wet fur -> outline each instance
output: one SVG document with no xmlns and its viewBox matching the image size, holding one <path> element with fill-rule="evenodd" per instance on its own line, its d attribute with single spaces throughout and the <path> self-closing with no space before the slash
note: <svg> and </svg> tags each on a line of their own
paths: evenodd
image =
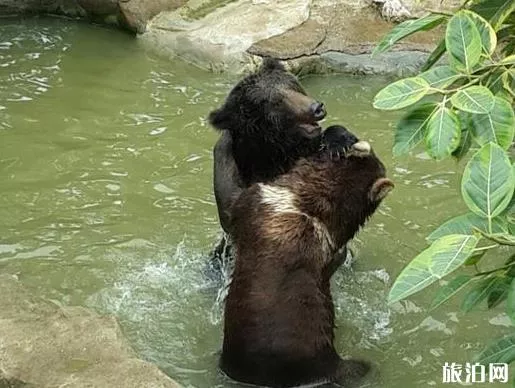
<svg viewBox="0 0 515 388">
<path fill-rule="evenodd" d="M 236 264 L 225 308 L 224 342 L 220 368 L 227 374 L 238 381 L 273 387 L 290 387 L 302 384 L 337 381 L 346 382 L 365 375 L 369 369 L 369 363 L 353 360 L 342 360 L 334 348 L 334 310 L 329 281 L 332 274 L 332 262 L 338 247 L 344 246 L 375 211 L 381 199 L 370 196 L 376 182 L 386 174 L 383 165 L 373 154 L 364 158 L 351 156 L 334 160 L 324 154 L 299 160 L 289 173 L 281 176 L 268 185 L 254 185 L 244 191 L 236 202 L 233 212 L 234 240 L 236 251 Z"/>
</svg>

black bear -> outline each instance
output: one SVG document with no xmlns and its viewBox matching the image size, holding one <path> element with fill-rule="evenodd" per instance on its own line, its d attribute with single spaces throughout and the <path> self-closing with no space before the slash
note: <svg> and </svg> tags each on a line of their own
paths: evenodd
<svg viewBox="0 0 515 388">
<path fill-rule="evenodd" d="M 244 190 L 236 201 L 232 212 L 233 238 L 236 254 L 236 264 L 225 307 L 223 348 L 220 363 L 221 369 L 230 377 L 241 382 L 272 387 L 287 387 L 328 382 L 346 382 L 363 376 L 369 371 L 369 363 L 356 360 L 342 360 L 334 348 L 334 310 L 329 282 L 332 262 L 336 250 L 347 243 L 374 212 L 381 201 L 394 185 L 386 176 L 385 168 L 366 142 L 361 141 L 342 148 L 344 155 L 333 159 L 326 153 L 300 159 L 290 171 L 267 183 L 258 183 Z M 329 135 L 348 133 L 347 140 L 354 142 L 355 137 L 340 126 L 327 129 Z"/>
<path fill-rule="evenodd" d="M 222 131 L 221 136 L 214 148 L 214 189 L 221 225 L 226 232 L 230 232 L 230 214 L 231 205 L 242 189 L 256 182 L 266 182 L 289 170 L 300 157 L 312 155 L 319 152 L 322 140 L 321 129 L 318 123 L 326 114 L 323 104 L 309 97 L 295 76 L 286 70 L 278 60 L 265 58 L 260 68 L 237 83 L 230 92 L 222 107 L 211 112 L 209 116 L 210 125 Z"/>
<path fill-rule="evenodd" d="M 222 107 L 211 112 L 208 119 L 212 126 L 221 131 L 221 136 L 214 148 L 214 190 L 220 222 L 223 230 L 231 236 L 231 213 L 232 205 L 243 189 L 257 182 L 265 183 L 288 171 L 300 158 L 320 153 L 323 147 L 338 148 L 338 135 L 325 140 L 318 122 L 326 116 L 324 104 L 309 97 L 295 76 L 286 70 L 278 60 L 265 58 L 260 68 L 237 83 L 227 97 Z M 225 251 L 228 247 L 223 239 L 214 252 L 216 266 L 224 263 Z M 342 258 L 346 258 L 346 252 L 342 246 Z"/>
</svg>

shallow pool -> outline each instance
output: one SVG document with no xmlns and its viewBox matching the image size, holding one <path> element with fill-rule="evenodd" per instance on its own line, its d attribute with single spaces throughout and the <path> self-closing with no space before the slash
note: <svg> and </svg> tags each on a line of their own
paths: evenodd
<svg viewBox="0 0 515 388">
<path fill-rule="evenodd" d="M 218 135 L 205 122 L 206 113 L 220 104 L 235 78 L 207 73 L 178 61 L 172 62 L 148 55 L 130 36 L 112 30 L 56 19 L 0 20 L 0 272 L 17 274 L 24 284 L 41 295 L 65 304 L 83 305 L 118 316 L 125 333 L 141 357 L 154 362 L 187 387 L 235 386 L 221 378 L 216 368 L 222 336 L 219 307 L 215 304 L 217 287 L 202 275 L 207 256 L 220 233 L 212 188 L 212 147 Z M 424 237 L 442 221 L 464 211 L 458 195 L 461 166 L 449 161 L 441 163 L 429 162 L 422 152 L 394 160 L 391 153 L 393 126 L 398 115 L 373 110 L 370 99 L 388 81 L 383 79 L 330 76 L 304 78 L 303 82 L 310 93 L 325 102 L 330 116 L 326 123 L 344 123 L 362 138 L 369 139 L 384 161 L 397 186 L 354 243 L 359 258 L 353 269 L 342 270 L 335 276 L 333 289 L 337 313 L 337 346 L 340 352 L 369 359 L 379 367 L 379 376 L 364 385 L 368 387 L 442 387 L 442 366 L 446 361 L 465 363 L 487 342 L 487 338 L 507 332 L 508 321 L 500 309 L 489 312 L 479 311 L 465 315 L 459 311 L 459 299 L 433 312 L 427 312 L 434 289 L 389 308 L 384 301 L 392 280 L 425 244 Z"/>
</svg>

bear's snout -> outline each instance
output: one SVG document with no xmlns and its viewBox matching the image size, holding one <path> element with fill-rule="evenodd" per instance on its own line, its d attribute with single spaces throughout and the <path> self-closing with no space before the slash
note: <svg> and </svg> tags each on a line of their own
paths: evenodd
<svg viewBox="0 0 515 388">
<path fill-rule="evenodd" d="M 353 156 L 364 157 L 370 155 L 372 150 L 371 145 L 366 141 L 361 140 L 353 144 L 350 150 L 349 154 Z"/>
<path fill-rule="evenodd" d="M 319 121 L 325 118 L 326 114 L 326 112 L 325 105 L 321 102 L 316 101 L 310 105 L 310 109 L 312 113 L 313 117 L 316 121 Z"/>
</svg>

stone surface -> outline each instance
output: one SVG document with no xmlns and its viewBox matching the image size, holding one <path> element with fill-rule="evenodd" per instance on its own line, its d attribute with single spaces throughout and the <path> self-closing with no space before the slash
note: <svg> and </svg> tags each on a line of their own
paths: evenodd
<svg viewBox="0 0 515 388">
<path fill-rule="evenodd" d="M 121 20 L 125 27 L 132 31 L 139 33 L 145 32 L 147 23 L 150 19 L 162 11 L 167 11 L 176 9 L 185 4 L 188 0 L 126 0 L 124 1 L 120 1 L 120 6 Z"/>
<path fill-rule="evenodd" d="M 155 52 L 170 58 L 179 57 L 198 66 L 214 71 L 244 72 L 253 69 L 260 63 L 263 56 L 272 56 L 282 59 L 294 70 L 305 73 L 311 71 L 319 72 L 334 71 L 356 73 L 405 73 L 416 69 L 442 36 L 442 29 L 416 34 L 394 47 L 391 53 L 373 59 L 370 55 L 375 45 L 393 26 L 392 21 L 398 21 L 410 16 L 420 16 L 428 10 L 448 10 L 458 7 L 462 0 L 341 0 L 101 0 L 0 0 L 0 15 L 25 12 L 63 14 L 69 16 L 86 16 L 98 22 L 117 23 L 124 28 L 140 34 L 140 43 Z M 402 59 L 402 67 L 393 59 L 397 56 Z"/>
<path fill-rule="evenodd" d="M 77 0 L 79 5 L 83 8 L 86 13 L 90 15 L 101 16 L 113 15 L 118 13 L 118 0 Z"/>
<path fill-rule="evenodd" d="M 389 21 L 401 22 L 412 17 L 411 13 L 405 5 L 399 0 L 373 0 L 373 3 L 377 6 L 380 11 L 382 18 Z"/>
<path fill-rule="evenodd" d="M 295 71 L 303 73 L 333 71 L 366 74 L 405 74 L 416 71 L 441 37 L 441 29 L 435 32 L 416 34 L 396 46 L 392 52 L 374 58 L 370 55 L 377 42 L 392 28 L 392 23 L 384 19 L 401 18 L 409 13 L 416 14 L 422 10 L 420 0 L 358 0 L 291 0 L 278 2 L 271 0 L 240 0 L 233 2 L 218 0 L 224 5 L 198 18 L 188 17 L 193 3 L 209 3 L 209 0 L 191 0 L 174 12 L 161 13 L 149 23 L 147 32 L 141 36 L 142 44 L 169 57 L 177 56 L 197 65 L 215 71 L 231 71 L 242 72 L 255 67 L 263 56 L 272 56 L 283 60 Z M 434 5 L 433 9 L 440 9 L 440 0 L 425 0 L 424 3 Z M 446 4 L 453 6 L 460 0 L 451 0 Z"/>
<path fill-rule="evenodd" d="M 252 57 L 246 51 L 256 42 L 278 35 L 282 34 L 306 21 L 309 16 L 311 0 L 283 0 L 279 2 L 274 0 L 241 0 L 236 2 L 232 2 L 215 10 L 199 20 L 188 19 L 180 9 L 174 12 L 162 13 L 155 18 L 149 25 L 147 32 L 141 36 L 141 41 L 148 47 L 170 56 L 177 56 L 202 67 L 217 71 L 240 71 L 246 66 L 253 65 Z"/>
<path fill-rule="evenodd" d="M 315 0 L 312 5 L 310 17 L 308 21 L 284 34 L 261 41 L 249 48 L 248 52 L 257 56 L 270 55 L 286 61 L 293 72 L 304 73 L 313 72 L 317 73 L 330 71 L 361 74 L 386 74 L 405 75 L 415 72 L 423 63 L 428 54 L 437 43 L 441 36 L 437 33 L 416 34 L 399 44 L 390 52 L 374 57 L 371 54 L 377 42 L 392 28 L 392 24 L 382 19 L 381 15 L 373 8 L 359 3 L 337 2 L 322 0 Z"/>
<path fill-rule="evenodd" d="M 41 300 L 27 292 L 15 277 L 0 274 L 0 353 L 0 387 L 41 388 L 67 387 L 154 388 L 178 388 L 178 384 L 161 372 L 156 366 L 136 358 L 135 354 L 126 342 L 114 317 L 101 316 L 90 310 L 79 307 L 63 307 L 50 302 Z"/>
</svg>

